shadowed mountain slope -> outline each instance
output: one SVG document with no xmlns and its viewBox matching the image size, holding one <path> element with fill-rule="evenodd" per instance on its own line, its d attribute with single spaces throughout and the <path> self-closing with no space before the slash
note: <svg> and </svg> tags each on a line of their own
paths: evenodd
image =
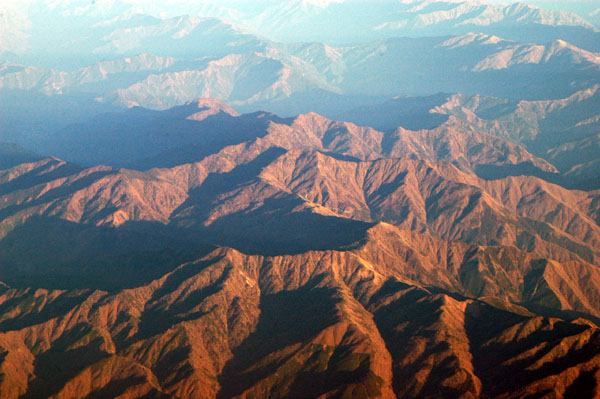
<svg viewBox="0 0 600 399">
<path fill-rule="evenodd" d="M 526 176 L 489 180 L 480 179 L 466 165 L 463 169 L 438 159 L 426 160 L 383 158 L 363 143 L 370 143 L 372 149 L 379 149 L 379 132 L 342 123 L 334 123 L 316 115 L 307 115 L 280 125 L 270 120 L 266 135 L 238 144 L 225 146 L 200 161 L 165 169 L 154 169 L 144 172 L 106 167 L 83 168 L 55 159 L 47 159 L 6 170 L 0 175 L 2 202 L 0 227 L 6 243 L 19 242 L 10 235 L 23 234 L 40 223 L 27 223 L 30 219 L 39 217 L 86 226 L 147 233 L 159 239 L 163 235 L 174 237 L 164 243 L 176 248 L 189 241 L 230 246 L 251 252 L 278 253 L 337 248 L 355 243 L 370 224 L 384 221 L 416 232 L 428 232 L 446 240 L 458 240 L 484 245 L 514 246 L 547 259 L 596 263 L 600 252 L 600 230 L 597 212 L 598 192 L 570 191 L 533 177 Z M 36 253 L 18 249 L 5 255 Z M 328 138 L 328 132 L 333 132 L 338 138 Z"/>
<path fill-rule="evenodd" d="M 428 256 L 406 246 L 424 242 L 422 238 L 382 224 L 371 230 L 366 245 L 349 252 L 325 251 L 275 257 L 249 256 L 231 249 L 219 249 L 194 262 L 187 263 L 147 285 L 110 294 L 103 291 L 5 290 L 0 298 L 11 311 L 2 315 L 0 341 L 5 354 L 1 367 L 5 376 L 0 385 L 4 397 L 152 397 L 224 398 L 237 397 L 337 397 L 347 395 L 360 398 L 427 397 L 453 397 L 458 394 L 475 398 L 498 397 L 515 398 L 552 391 L 569 396 L 571 392 L 596 393 L 598 377 L 598 328 L 592 321 L 535 316 L 523 308 L 500 300 L 472 299 L 409 282 L 411 269 L 435 277 L 435 267 L 424 259 Z M 449 260 L 471 251 L 459 245 Z M 402 260 L 388 249 L 413 253 Z M 387 256 L 393 256 L 394 263 L 377 263 Z M 533 291 L 536 301 L 544 300 L 541 292 Z"/>
</svg>

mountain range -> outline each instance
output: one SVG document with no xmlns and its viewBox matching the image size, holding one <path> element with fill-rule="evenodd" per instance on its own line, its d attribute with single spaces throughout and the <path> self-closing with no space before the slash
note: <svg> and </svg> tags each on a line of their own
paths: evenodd
<svg viewBox="0 0 600 399">
<path fill-rule="evenodd" d="M 17 143 L 42 152 L 40 142 L 54 135 L 55 131 L 70 124 L 85 122 L 101 114 L 135 106 L 161 110 L 184 104 L 199 97 L 215 97 L 223 99 L 241 112 L 254 112 L 266 109 L 283 116 L 292 116 L 300 113 L 315 112 L 334 118 L 347 116 L 340 110 L 350 110 L 380 103 L 401 93 L 422 96 L 433 95 L 439 91 L 505 97 L 512 101 L 561 99 L 596 85 L 600 61 L 597 55 L 558 40 L 545 46 L 511 42 L 490 35 L 472 34 L 449 38 L 394 39 L 347 47 L 332 47 L 318 43 L 289 45 L 261 41 L 253 36 L 242 35 L 242 42 L 236 42 L 238 32 L 228 30 L 223 42 L 238 43 L 241 52 L 223 56 L 213 55 L 190 59 L 154 55 L 147 53 L 101 62 L 69 72 L 36 67 L 29 67 L 7 62 L 0 64 L 0 101 L 4 125 L 0 132 L 0 140 Z M 232 26 L 212 19 L 220 31 Z M 413 68 L 418 62 L 427 62 L 428 68 Z M 556 84 L 547 85 L 548 76 L 552 76 Z M 206 24 L 202 22 L 199 34 L 204 35 Z M 35 105 L 37 113 L 28 112 Z M 497 81 L 507 82 L 498 86 Z"/>
<path fill-rule="evenodd" d="M 388 136 L 375 130 L 310 114 L 286 120 L 267 113 L 241 115 L 216 100 L 201 100 L 161 113 L 152 125 L 176 126 L 176 118 L 201 126 L 195 133 L 207 144 L 196 148 L 181 144 L 197 161 L 143 172 L 107 167 L 82 168 L 55 158 L 28 159 L 0 173 L 1 255 L 0 279 L 5 283 L 0 339 L 4 352 L 2 390 L 5 397 L 240 397 L 309 395 L 373 397 L 451 397 L 459 392 L 474 397 L 519 397 L 544 393 L 549 387 L 567 397 L 590 392 L 598 365 L 598 260 L 600 256 L 599 193 L 569 190 L 528 175 L 485 180 L 473 171 L 475 164 L 532 164 L 544 171 L 554 173 L 554 166 L 497 136 L 478 134 L 471 140 L 447 127 L 418 132 L 397 130 Z M 245 137 L 226 132 L 237 124 L 248 126 Z M 504 366 L 491 370 L 490 358 Z M 219 126 L 220 135 L 211 135 L 211 126 Z"/>
<path fill-rule="evenodd" d="M 460 168 L 486 178 L 505 177 L 511 175 L 533 175 L 568 188 L 591 189 L 599 188 L 596 163 L 598 87 L 594 86 L 563 99 L 538 101 L 514 101 L 496 97 L 437 94 L 429 97 L 400 97 L 382 104 L 363 107 L 347 112 L 338 112 L 337 116 L 352 123 L 332 120 L 314 113 L 302 114 L 297 120 L 317 120 L 323 142 L 314 148 L 323 151 L 330 151 L 338 146 L 347 146 L 347 155 L 366 160 L 382 157 L 409 158 L 453 163 Z M 294 131 L 297 126 L 294 118 L 281 118 L 272 113 L 258 112 L 240 115 L 232 108 L 220 101 L 212 99 L 198 99 L 165 111 L 156 111 L 135 107 L 130 110 L 99 115 L 87 121 L 69 125 L 44 137 L 33 137 L 38 148 L 44 148 L 57 156 L 82 165 L 100 164 L 138 169 L 173 166 L 197 160 L 228 145 L 238 144 L 255 137 L 264 138 L 275 132 L 287 135 L 290 125 Z M 306 144 L 315 140 L 302 137 L 301 143 L 293 146 L 304 149 Z M 292 146 L 293 138 L 288 138 L 284 147 Z"/>
<path fill-rule="evenodd" d="M 177 20 L 178 29 L 193 29 L 184 39 L 170 39 L 172 50 L 159 56 L 143 53 L 111 61 L 105 61 L 70 72 L 4 63 L 1 68 L 0 87 L 4 90 L 35 90 L 50 95 L 86 92 L 118 105 L 129 106 L 138 105 L 156 109 L 165 109 L 199 97 L 218 97 L 247 110 L 256 110 L 257 104 L 276 108 L 278 102 L 293 101 L 295 97 L 307 96 L 318 101 L 318 92 L 325 92 L 329 97 L 343 95 L 350 97 L 389 97 L 401 91 L 412 94 L 433 94 L 437 90 L 507 96 L 532 99 L 565 96 L 595 83 L 600 65 L 600 56 L 559 40 L 543 45 L 517 43 L 494 36 L 474 33 L 448 38 L 390 39 L 349 47 L 331 47 L 317 42 L 288 45 L 261 41 L 255 37 L 234 30 L 227 33 L 220 32 L 232 26 L 216 20 L 187 19 L 183 28 Z M 198 41 L 195 36 L 204 37 L 216 29 L 223 44 L 210 48 L 194 48 L 195 53 L 189 53 L 190 44 Z M 550 86 L 540 76 L 569 77 L 563 83 Z M 121 40 L 137 51 L 145 46 L 124 36 Z M 414 64 L 423 61 L 429 68 L 414 70 Z M 511 83 L 505 86 L 493 85 L 499 78 Z M 151 36 L 153 44 L 162 42 L 162 36 Z M 176 58 L 182 51 L 186 52 L 186 59 Z M 306 113 L 308 104 L 299 103 Z M 230 51 L 224 56 L 217 54 Z"/>
<path fill-rule="evenodd" d="M 599 150 L 597 146 L 598 120 L 597 113 L 600 108 L 597 85 L 575 93 L 569 97 L 555 100 L 531 101 L 524 100 L 516 101 L 494 97 L 477 95 L 473 96 L 438 94 L 427 97 L 399 97 L 380 104 L 357 108 L 337 115 L 342 119 L 364 125 L 373 126 L 382 131 L 394 130 L 399 126 L 406 126 L 415 131 L 446 127 L 451 127 L 459 131 L 483 132 L 523 146 L 533 154 L 553 164 L 567 179 L 561 183 L 574 187 L 599 188 L 596 158 Z M 485 173 L 492 172 L 489 168 Z"/>
<path fill-rule="evenodd" d="M 481 1 L 399 1 L 383 0 L 375 3 L 355 0 L 337 1 L 298 0 L 282 2 L 261 1 L 241 3 L 237 1 L 171 1 L 159 4 L 152 2 L 98 0 L 92 3 L 82 0 L 54 3 L 47 0 L 36 2 L 26 1 L 18 5 L 3 5 L 4 14 L 15 38 L 20 38 L 23 44 L 11 47 L 9 37 L 2 41 L 5 52 L 30 59 L 32 53 L 47 60 L 56 59 L 58 55 L 68 58 L 79 52 L 79 60 L 87 58 L 81 54 L 82 48 L 91 49 L 103 41 L 107 44 L 96 49 L 111 57 L 137 44 L 149 34 L 167 34 L 185 31 L 190 28 L 179 24 L 176 19 L 183 15 L 193 15 L 205 18 L 220 18 L 246 27 L 258 35 L 282 42 L 318 41 L 336 45 L 384 39 L 394 36 L 426 36 L 459 35 L 474 31 L 503 36 L 514 40 L 529 41 L 541 44 L 557 39 L 562 39 L 592 51 L 599 51 L 598 42 L 600 32 L 597 26 L 574 13 L 547 10 L 521 3 L 503 4 Z M 79 41 L 74 33 L 84 26 L 89 35 Z M 164 46 L 164 41 L 149 43 L 152 46 Z"/>
<path fill-rule="evenodd" d="M 553 11 L 526 4 L 479 0 L 325 0 L 253 1 L 26 0 L 0 3 L 0 397 L 10 399 L 288 399 L 576 399 L 600 397 L 600 32 L 593 8 L 532 0 L 564 11 Z"/>
</svg>

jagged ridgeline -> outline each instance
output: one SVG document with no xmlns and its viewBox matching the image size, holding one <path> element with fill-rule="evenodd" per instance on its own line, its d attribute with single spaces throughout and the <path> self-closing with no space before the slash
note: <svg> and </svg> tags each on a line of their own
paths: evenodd
<svg viewBox="0 0 600 399">
<path fill-rule="evenodd" d="M 230 399 L 458 399 L 600 399 L 600 34 L 596 24 L 599 13 L 592 5 L 554 2 L 555 12 L 528 5 L 461 1 L 397 1 L 311 0 L 276 2 L 208 1 L 149 2 L 96 0 L 44 1 L 0 4 L 0 399 Z"/>
</svg>

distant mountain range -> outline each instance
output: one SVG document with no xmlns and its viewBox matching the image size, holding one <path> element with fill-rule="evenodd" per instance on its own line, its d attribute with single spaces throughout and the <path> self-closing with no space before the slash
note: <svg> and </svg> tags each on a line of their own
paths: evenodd
<svg viewBox="0 0 600 399">
<path fill-rule="evenodd" d="M 6 35 L 8 45 L 17 44 L 21 51 L 34 53 L 35 57 L 6 52 L 0 62 L 0 102 L 4 124 L 0 132 L 0 140 L 18 143 L 34 149 L 39 140 L 61 126 L 88 120 L 95 115 L 133 106 L 162 110 L 202 97 L 220 98 L 241 112 L 267 110 L 287 117 L 312 111 L 335 118 L 340 111 L 381 103 L 398 95 L 428 96 L 440 92 L 488 95 L 519 100 L 542 100 L 563 98 L 597 84 L 600 65 L 598 54 L 569 43 L 562 34 L 550 34 L 539 44 L 523 42 L 529 36 L 521 34 L 516 42 L 485 33 L 467 33 L 456 36 L 413 38 L 389 38 L 386 34 L 384 39 L 357 44 L 334 46 L 318 42 L 289 43 L 275 42 L 249 28 L 219 18 L 186 16 L 166 16 L 161 18 L 137 13 L 145 7 L 124 2 L 65 3 L 49 9 L 45 2 L 24 3 L 28 11 L 16 6 L 4 6 L 3 17 L 10 28 Z M 200 14 L 234 17 L 253 12 L 251 6 L 237 12 L 208 4 L 196 9 Z M 300 7 L 303 13 L 323 12 L 343 5 L 314 3 L 293 4 L 288 2 L 286 7 Z M 441 3 L 383 3 L 377 7 L 406 7 L 423 12 L 441 7 Z M 570 17 L 565 20 L 537 10 L 541 19 L 567 25 Z M 53 53 L 47 55 L 33 44 L 20 43 L 24 40 L 44 40 L 42 47 Z M 77 68 L 50 68 L 44 65 L 72 65 L 71 57 L 77 59 Z M 19 28 L 30 29 L 44 26 L 44 31 L 19 34 Z M 281 5 L 273 5 L 269 12 L 285 14 Z M 76 16 L 66 13 L 76 3 L 79 7 Z M 444 3 L 450 11 L 464 3 Z M 44 17 L 48 24 L 36 24 L 31 21 Z M 32 115 L 28 110 L 29 104 L 35 104 L 37 112 Z M 57 31 L 66 37 L 51 38 Z M 153 13 L 157 13 L 161 6 L 153 5 Z M 495 10 L 498 6 L 478 4 Z M 356 3 L 351 7 L 364 7 L 363 3 Z M 580 24 L 581 29 L 597 34 Z M 55 21 L 45 15 L 56 15 Z M 59 42 L 61 49 L 52 49 Z M 31 61 L 29 65 L 16 60 Z"/>
<path fill-rule="evenodd" d="M 469 34 L 448 38 L 394 39 L 347 47 L 332 47 L 319 43 L 287 45 L 263 41 L 251 35 L 244 34 L 217 20 L 192 20 L 188 39 L 172 39 L 174 51 L 163 57 L 146 53 L 99 63 L 70 72 L 6 63 L 0 65 L 0 89 L 37 91 L 49 95 L 81 95 L 118 106 L 141 106 L 154 109 L 166 109 L 199 97 L 217 97 L 244 111 L 266 109 L 289 115 L 312 111 L 325 113 L 343 107 L 391 97 L 400 92 L 416 95 L 433 94 L 437 91 L 475 93 L 515 98 L 540 99 L 564 97 L 595 84 L 600 70 L 600 56 L 559 40 L 544 45 L 522 44 L 483 34 Z M 223 45 L 198 50 L 195 37 L 212 33 L 217 28 Z M 144 46 L 128 39 L 122 39 L 139 51 Z M 548 76 L 554 76 L 555 84 L 547 85 Z M 176 58 L 183 52 L 187 52 L 187 59 Z M 159 42 L 164 39 L 152 36 L 151 42 Z M 224 50 L 231 52 L 223 57 Z M 499 79 L 505 83 L 497 86 Z"/>
<path fill-rule="evenodd" d="M 324 42 L 330 44 L 344 44 L 402 36 L 428 36 L 457 35 L 472 32 L 496 34 L 510 39 L 541 44 L 560 38 L 592 51 L 599 51 L 598 39 L 600 32 L 596 26 L 574 13 L 545 10 L 524 3 L 502 4 L 479 1 L 379 1 L 375 2 L 355 1 L 315 1 L 299 0 L 280 2 L 249 2 L 245 4 L 234 1 L 183 1 L 160 4 L 154 2 L 104 1 L 100 0 L 93 2 L 78 0 L 55 4 L 49 1 L 25 2 L 20 6 L 4 6 L 5 23 L 12 27 L 12 33 L 3 40 L 5 50 L 17 54 L 31 52 L 66 56 L 78 53 L 80 60 L 97 51 L 111 58 L 134 46 L 150 34 L 176 35 L 191 26 L 177 19 L 182 15 L 221 18 L 241 25 L 261 36 L 283 42 Z M 9 38 L 19 38 L 28 44 L 11 49 Z M 48 38 L 49 31 L 58 34 L 52 27 L 64 26 L 58 37 Z M 166 43 L 159 40 L 149 44 L 156 48 L 167 49 Z M 74 34 L 82 27 L 86 27 L 87 34 L 83 37 Z"/>
</svg>

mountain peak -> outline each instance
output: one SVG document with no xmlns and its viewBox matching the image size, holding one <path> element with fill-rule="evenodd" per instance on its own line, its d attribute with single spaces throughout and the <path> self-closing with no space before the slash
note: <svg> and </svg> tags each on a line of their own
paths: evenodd
<svg viewBox="0 0 600 399">
<path fill-rule="evenodd" d="M 442 43 L 438 46 L 443 47 L 455 48 L 473 44 L 496 44 L 502 42 L 508 42 L 508 41 L 498 36 L 481 33 L 470 32 L 465 34 L 452 37 Z"/>
<path fill-rule="evenodd" d="M 206 98 L 201 97 L 185 102 L 185 106 L 191 107 L 204 108 L 227 107 L 229 107 L 223 101 L 217 98 Z"/>
<path fill-rule="evenodd" d="M 317 132 L 321 132 L 325 131 L 327 127 L 333 122 L 329 119 L 317 113 L 313 112 L 308 112 L 310 113 L 301 114 L 294 118 L 292 122 L 294 126 L 299 126 L 311 131 Z"/>
<path fill-rule="evenodd" d="M 219 99 L 213 98 L 197 98 L 187 102 L 183 106 L 174 108 L 182 108 L 193 113 L 186 118 L 190 120 L 202 120 L 208 117 L 222 112 L 234 116 L 239 116 L 239 114 L 232 108 Z"/>
<path fill-rule="evenodd" d="M 563 47 L 571 46 L 570 44 L 565 41 L 561 39 L 557 39 L 553 41 L 552 44 L 556 46 Z"/>
</svg>

